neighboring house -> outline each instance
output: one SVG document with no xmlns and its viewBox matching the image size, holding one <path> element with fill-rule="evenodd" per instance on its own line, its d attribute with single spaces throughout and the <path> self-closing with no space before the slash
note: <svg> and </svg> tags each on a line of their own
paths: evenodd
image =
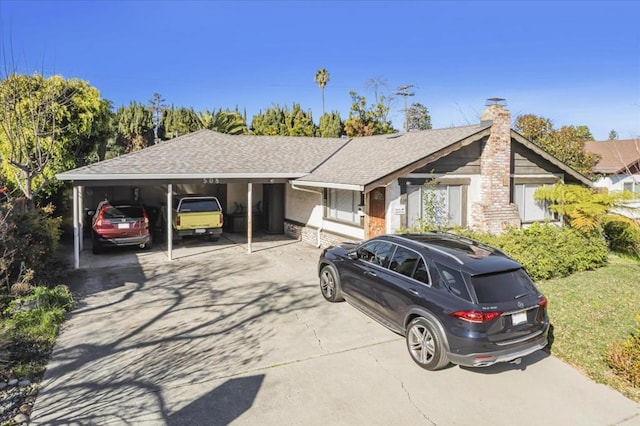
<svg viewBox="0 0 640 426">
<path fill-rule="evenodd" d="M 627 190 L 640 194 L 640 139 L 630 139 L 626 140 L 594 141 L 589 141 L 585 143 L 585 151 L 600 156 L 600 159 L 594 168 L 594 173 L 599 176 L 594 185 L 596 187 L 604 187 L 611 191 L 620 190 L 618 191 Z"/>
<path fill-rule="evenodd" d="M 628 139 L 626 140 L 594 141 L 586 141 L 585 146 L 586 152 L 598 155 L 600 159 L 594 168 L 594 172 L 598 177 L 593 186 L 599 188 L 606 188 L 610 191 L 620 191 L 625 190 L 633 192 L 640 196 L 640 139 Z M 635 218 L 640 218 L 640 213 L 628 210 L 624 211 L 620 210 L 619 212 Z M 627 205 L 633 209 L 640 209 L 640 200 Z"/>
<path fill-rule="evenodd" d="M 75 205 L 80 209 L 93 207 L 103 196 L 119 198 L 137 193 L 146 204 L 170 203 L 170 193 L 195 192 L 217 195 L 223 204 L 228 232 L 248 232 L 249 241 L 253 228 L 275 233 L 285 233 L 319 246 L 325 246 L 346 240 L 355 241 L 416 226 L 423 213 L 424 182 L 431 181 L 437 194 L 441 194 L 449 223 L 499 233 L 507 226 L 519 226 L 537 221 L 554 220 L 545 205 L 534 201 L 533 194 L 539 186 L 561 182 L 591 186 L 590 180 L 538 147 L 510 128 L 511 113 L 500 105 L 491 105 L 482 113 L 482 121 L 477 125 L 347 139 L 263 136 L 234 136 L 203 130 L 126 155 L 59 174 L 58 179 L 74 182 Z M 250 221 L 254 223 L 250 231 L 245 225 Z"/>
</svg>

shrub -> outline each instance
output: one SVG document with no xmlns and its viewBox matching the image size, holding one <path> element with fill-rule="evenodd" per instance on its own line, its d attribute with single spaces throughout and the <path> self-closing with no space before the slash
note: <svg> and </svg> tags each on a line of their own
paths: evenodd
<svg viewBox="0 0 640 426">
<path fill-rule="evenodd" d="M 640 227 L 637 223 L 622 217 L 611 216 L 603 220 L 603 229 L 609 244 L 609 248 L 614 252 L 631 256 L 636 258 L 640 258 Z"/>
<path fill-rule="evenodd" d="M 606 265 L 608 256 L 606 241 L 602 238 L 595 234 L 584 234 L 572 228 L 536 223 L 527 228 L 510 228 L 504 233 L 498 236 L 490 234 L 467 231 L 461 231 L 465 235 L 499 248 L 524 266 L 533 280 L 542 280 L 569 275 L 576 272 L 598 268 Z"/>
<path fill-rule="evenodd" d="M 609 365 L 615 374 L 630 382 L 633 387 L 640 387 L 640 313 L 636 317 L 638 324 L 635 330 L 625 341 L 612 344 L 607 355 Z"/>
<path fill-rule="evenodd" d="M 33 279 L 40 282 L 46 281 L 52 269 L 53 260 L 60 236 L 61 217 L 52 217 L 53 207 L 49 205 L 43 208 L 30 208 L 26 202 L 15 200 L 10 203 L 4 203 L 0 208 L 0 257 L 0 276 L 1 284 L 7 288 L 16 281 L 24 281 L 22 276 L 25 270 L 33 270 L 34 274 Z"/>
<path fill-rule="evenodd" d="M 64 321 L 65 313 L 73 309 L 73 298 L 67 287 L 62 285 L 54 288 L 36 287 L 30 295 L 13 299 L 3 313 L 2 334 L 5 338 L 4 346 L 5 350 L 0 352 L 0 368 L 10 368 L 20 376 L 31 376 L 41 374 L 44 369 L 45 361 L 52 348 L 59 329 L 60 324 Z"/>
</svg>

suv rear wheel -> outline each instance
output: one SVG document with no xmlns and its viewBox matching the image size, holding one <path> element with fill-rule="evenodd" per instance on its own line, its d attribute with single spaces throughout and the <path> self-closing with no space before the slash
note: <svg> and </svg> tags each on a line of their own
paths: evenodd
<svg viewBox="0 0 640 426">
<path fill-rule="evenodd" d="M 408 350 L 413 360 L 421 367 L 428 370 L 439 370 L 450 364 L 444 348 L 443 337 L 437 328 L 429 321 L 423 317 L 417 317 L 410 322 L 406 330 L 406 341 Z"/>
</svg>

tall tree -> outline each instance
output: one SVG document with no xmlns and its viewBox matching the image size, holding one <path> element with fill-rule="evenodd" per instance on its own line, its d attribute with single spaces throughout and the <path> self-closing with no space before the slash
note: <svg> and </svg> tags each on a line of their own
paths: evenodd
<svg viewBox="0 0 640 426">
<path fill-rule="evenodd" d="M 527 114 L 516 117 L 515 128 L 526 138 L 534 142 L 547 136 L 553 129 L 553 123 L 549 119 L 537 116 L 533 114 Z"/>
<path fill-rule="evenodd" d="M 108 151 L 106 156 L 110 157 L 139 150 L 151 145 L 154 143 L 154 127 L 151 110 L 142 104 L 133 101 L 126 107 L 122 106 L 118 108 L 115 114 L 114 120 L 116 128 L 116 136 L 115 145 Z"/>
<path fill-rule="evenodd" d="M 347 136 L 352 137 L 368 136 L 372 135 L 393 133 L 395 131 L 390 120 L 386 119 L 390 108 L 385 96 L 381 95 L 377 104 L 367 107 L 366 97 L 354 91 L 350 91 L 352 102 L 349 118 L 344 122 L 344 131 Z"/>
<path fill-rule="evenodd" d="M 343 124 L 338 111 L 335 112 L 332 112 L 323 114 L 320 119 L 319 124 L 318 132 L 319 136 L 324 137 L 335 137 L 333 138 L 341 137 L 343 133 Z"/>
<path fill-rule="evenodd" d="M 8 75 L 0 81 L 0 156 L 2 160 L 2 175 L 10 184 L 20 189 L 28 200 L 32 200 L 39 192 L 51 192 L 59 184 L 54 178 L 55 174 L 73 167 L 78 164 L 77 153 L 85 154 L 90 148 L 82 147 L 82 141 L 87 142 L 95 132 L 94 121 L 103 109 L 103 104 L 98 90 L 84 81 L 76 79 L 67 80 L 60 76 L 45 77 L 39 74 L 27 75 L 13 73 Z"/>
<path fill-rule="evenodd" d="M 251 133 L 258 135 L 304 136 L 313 136 L 316 131 L 310 112 L 304 112 L 299 104 L 294 103 L 291 110 L 287 107 L 281 108 L 278 104 L 270 108 L 266 109 L 264 113 L 261 112 L 253 117 L 251 129 Z"/>
<path fill-rule="evenodd" d="M 77 159 L 77 163 L 71 168 L 78 167 L 95 162 L 104 160 L 109 142 L 113 140 L 116 134 L 114 123 L 114 114 L 112 111 L 112 102 L 102 99 L 100 102 L 100 107 L 93 120 L 91 131 L 90 135 L 80 135 L 77 139 L 74 145 L 75 149 L 72 155 Z"/>
<path fill-rule="evenodd" d="M 595 140 L 588 126 L 582 125 L 578 126 L 575 126 L 576 133 L 578 137 L 584 141 L 593 141 Z"/>
<path fill-rule="evenodd" d="M 207 110 L 197 113 L 199 121 L 200 128 L 212 130 L 222 133 L 237 135 L 248 133 L 246 122 L 241 114 L 237 111 L 221 110 L 221 109 L 214 113 Z"/>
<path fill-rule="evenodd" d="M 160 141 L 159 136 L 159 129 L 162 121 L 163 113 L 166 108 L 165 101 L 159 93 L 154 93 L 153 98 L 149 102 L 149 107 L 151 111 L 152 115 L 152 122 L 154 126 L 154 143 L 158 143 Z"/>
<path fill-rule="evenodd" d="M 379 92 L 381 88 L 387 88 L 388 84 L 386 79 L 380 76 L 378 77 L 372 78 L 366 81 L 365 86 L 369 89 L 373 89 L 374 93 L 374 102 L 377 104 L 379 101 Z"/>
<path fill-rule="evenodd" d="M 190 133 L 201 129 L 199 116 L 192 107 L 188 108 L 184 107 L 174 107 L 172 104 L 172 108 L 165 109 L 163 116 L 164 139 L 167 139 Z"/>
<path fill-rule="evenodd" d="M 323 116 L 325 113 L 325 103 L 324 90 L 326 86 L 330 79 L 330 75 L 325 68 L 321 68 L 317 70 L 315 77 L 315 81 L 321 89 L 322 97 L 322 106 Z"/>
<path fill-rule="evenodd" d="M 608 140 L 617 140 L 619 136 L 618 135 L 617 131 L 612 129 L 609 133 L 608 138 Z"/>
<path fill-rule="evenodd" d="M 583 174 L 590 175 L 593 168 L 599 159 L 597 155 L 586 153 L 584 149 L 585 137 L 590 137 L 591 134 L 587 126 L 564 126 L 559 129 L 554 129 L 550 120 L 530 114 L 517 116 L 515 123 L 515 128 L 524 136 L 561 161 Z"/>
<path fill-rule="evenodd" d="M 427 130 L 432 129 L 431 118 L 428 109 L 420 103 L 412 103 L 407 111 L 407 131 L 414 131 Z"/>
</svg>

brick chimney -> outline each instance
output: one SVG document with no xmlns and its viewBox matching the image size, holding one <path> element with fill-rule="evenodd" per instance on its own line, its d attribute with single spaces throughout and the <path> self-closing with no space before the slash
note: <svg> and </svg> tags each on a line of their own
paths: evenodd
<svg viewBox="0 0 640 426">
<path fill-rule="evenodd" d="M 506 227 L 514 226 L 518 227 L 521 225 L 517 205 L 510 203 L 511 195 L 511 114 L 503 105 L 498 103 L 504 99 L 493 98 L 488 100 L 492 103 L 482 113 L 481 118 L 482 124 L 491 124 L 490 135 L 483 145 L 480 160 L 481 185 L 480 192 L 480 201 L 475 203 L 472 208 L 472 227 L 497 234 L 501 233 Z"/>
</svg>

